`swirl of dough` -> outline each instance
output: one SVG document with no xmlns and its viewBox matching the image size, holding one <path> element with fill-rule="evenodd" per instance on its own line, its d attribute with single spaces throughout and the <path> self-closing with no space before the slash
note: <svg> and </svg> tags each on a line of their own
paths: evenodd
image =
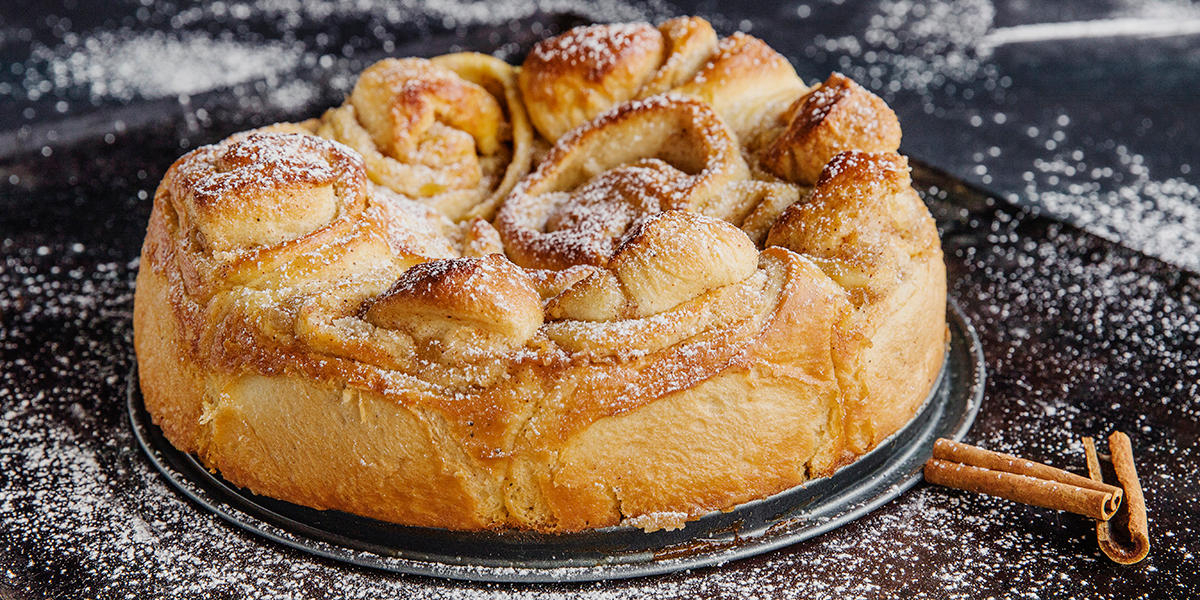
<svg viewBox="0 0 1200 600">
<path fill-rule="evenodd" d="M 666 58 L 652 79 L 643 85 L 637 94 L 638 99 L 667 92 L 695 76 L 696 73 L 705 63 L 718 47 L 718 37 L 715 31 L 707 21 L 698 17 L 677 17 L 660 24 L 658 28 L 666 45 Z"/>
<path fill-rule="evenodd" d="M 711 57 L 690 79 L 674 88 L 674 93 L 697 98 L 712 106 L 746 146 L 753 141 L 758 131 L 769 125 L 795 99 L 808 90 L 787 59 L 759 39 L 739 32 L 720 41 Z"/>
<path fill-rule="evenodd" d="M 500 151 L 482 159 L 485 172 L 499 171 L 502 167 L 500 161 L 507 159 L 503 177 L 489 194 L 468 210 L 464 216 L 471 218 L 491 219 L 500 203 L 522 177 L 529 173 L 533 158 L 534 132 L 517 84 L 517 76 L 514 68 L 500 59 L 476 52 L 461 52 L 435 57 L 430 61 L 435 65 L 449 69 L 462 78 L 484 88 L 495 97 L 503 99 L 509 122 L 508 132 L 511 137 L 511 150 L 501 147 Z"/>
<path fill-rule="evenodd" d="M 194 228 L 199 244 L 213 253 L 224 253 L 291 240 L 311 232 L 342 214 L 360 211 L 365 204 L 365 183 L 361 161 L 344 147 L 307 136 L 254 133 L 246 136 L 235 137 L 222 144 L 202 147 L 182 157 L 171 168 L 166 178 L 168 191 L 184 228 Z"/>
<path fill-rule="evenodd" d="M 771 142 L 762 155 L 762 163 L 769 171 L 789 181 L 809 185 L 815 182 L 828 161 L 841 151 L 856 150 L 870 152 L 897 152 L 901 139 L 901 129 L 896 115 L 884 101 L 840 73 L 833 73 L 822 85 L 795 101 L 783 117 L 787 124 L 786 129 Z"/>
<path fill-rule="evenodd" d="M 633 99 L 640 88 L 654 76 L 663 61 L 664 45 L 661 33 L 647 23 L 579 26 L 559 36 L 541 41 L 530 52 L 523 64 L 517 80 L 532 120 L 539 133 L 553 142 L 570 130 L 606 111 L 615 105 Z"/>
<path fill-rule="evenodd" d="M 309 135 L 251 132 L 234 136 L 218 144 L 201 147 L 181 157 L 167 172 L 158 192 L 168 222 L 164 223 L 190 251 L 180 254 L 184 279 L 192 292 L 205 297 L 222 288 L 262 276 L 294 259 L 302 248 L 332 243 L 360 225 L 356 222 L 367 206 L 367 182 L 361 158 L 344 146 Z"/>
<path fill-rule="evenodd" d="M 596 321 L 647 317 L 673 307 L 706 291 L 746 279 L 756 270 L 758 251 L 745 234 L 724 221 L 684 211 L 670 210 L 641 218 L 629 231 L 613 254 L 607 270 L 594 272 L 551 300 L 546 311 L 553 318 Z"/>
<path fill-rule="evenodd" d="M 476 353 L 495 346 L 506 348 L 520 345 L 535 334 L 542 321 L 541 299 L 524 272 L 498 253 L 481 258 L 442 259 L 419 264 L 408 269 L 387 291 L 365 304 L 362 313 L 364 320 L 378 327 L 405 331 L 420 343 L 435 343 L 444 348 L 473 348 Z"/>
<path fill-rule="evenodd" d="M 629 226 L 640 216 L 672 209 L 688 210 L 724 219 L 734 208 L 722 193 L 730 183 L 747 178 L 749 171 L 731 133 L 709 107 L 693 100 L 660 96 L 646 100 L 627 103 L 561 139 L 534 173 L 519 183 L 500 210 L 495 223 L 510 257 L 519 265 L 534 268 L 562 269 L 578 264 L 604 265 Z"/>
<path fill-rule="evenodd" d="M 930 215 L 911 185 L 906 158 L 898 154 L 848 151 L 837 154 L 826 166 L 807 202 L 794 204 L 785 210 L 768 234 L 767 244 L 782 246 L 811 256 L 859 302 L 883 297 L 904 280 L 914 261 L 920 260 L 922 252 L 938 246 L 936 228 Z"/>
<path fill-rule="evenodd" d="M 372 181 L 402 195 L 430 204 L 454 220 L 472 215 L 488 217 L 498 201 L 529 168 L 532 136 L 524 110 L 517 96 L 512 68 L 500 60 L 470 52 L 431 59 L 383 59 L 362 72 L 345 105 L 326 112 L 316 134 L 342 142 L 361 154 Z"/>
<path fill-rule="evenodd" d="M 807 89 L 788 61 L 759 39 L 739 32 L 720 41 L 708 21 L 697 17 L 679 17 L 660 24 L 657 29 L 645 23 L 580 27 L 537 44 L 524 63 L 518 81 L 538 132 L 551 141 L 618 104 L 669 92 L 695 97 L 712 106 L 742 140 L 772 122 L 784 109 Z"/>
</svg>

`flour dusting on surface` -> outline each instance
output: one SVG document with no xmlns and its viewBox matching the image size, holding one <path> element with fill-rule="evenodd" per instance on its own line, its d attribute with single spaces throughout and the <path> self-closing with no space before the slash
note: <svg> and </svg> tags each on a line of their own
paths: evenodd
<svg viewBox="0 0 1200 600">
<path fill-rule="evenodd" d="M 458 583 L 344 567 L 240 533 L 177 494 L 141 455 L 124 415 L 125 377 L 132 365 L 130 323 L 135 262 L 97 261 L 82 243 L 32 246 L 11 238 L 0 244 L 0 312 L 7 320 L 0 336 L 1 469 L 8 475 L 0 485 L 0 556 L 24 556 L 29 564 L 9 566 L 7 585 L 19 585 L 16 573 L 36 573 L 47 591 L 72 582 L 66 597 L 169 596 L 187 598 L 338 596 L 342 597 L 615 599 L 692 596 L 872 598 L 902 592 L 901 582 L 921 581 L 944 598 L 1000 597 L 1009 586 L 1033 587 L 1047 594 L 1107 598 L 1104 563 L 1087 520 L 957 491 L 921 486 L 861 520 L 799 545 L 718 568 L 640 580 L 576 585 L 522 587 Z M 1083 468 L 1080 435 L 1101 435 L 1118 426 L 1131 433 L 1149 506 L 1154 548 L 1148 561 L 1130 571 L 1169 598 L 1185 596 L 1173 582 L 1193 559 L 1200 532 L 1182 516 L 1200 511 L 1200 455 L 1172 429 L 1200 419 L 1200 286 L 1195 279 L 1172 279 L 1132 252 L 1110 247 L 1058 225 L 1042 225 L 1001 213 L 971 230 L 981 243 L 947 243 L 948 260 L 961 273 L 953 291 L 981 332 L 989 364 L 989 389 L 970 442 L 1078 471 Z M 959 214 L 954 204 L 937 204 L 944 190 L 929 193 L 939 215 Z"/>
<path fill-rule="evenodd" d="M 27 71 L 26 92 L 32 99 L 38 99 L 44 88 L 41 81 L 49 81 L 57 88 L 84 88 L 95 98 L 109 97 L 122 100 L 188 95 L 262 78 L 272 86 L 280 84 L 280 75 L 297 67 L 301 54 L 296 48 L 282 43 L 250 43 L 189 33 L 176 36 L 159 32 L 124 37 L 110 32 L 103 32 L 82 40 L 68 52 L 38 48 L 32 60 L 45 60 L 47 72 Z"/>
<path fill-rule="evenodd" d="M 1125 598 L 1121 585 L 1136 585 L 1150 598 L 1191 598 L 1200 532 L 1191 515 L 1200 514 L 1200 344 L 1200 279 L 1061 225 L 999 211 L 968 212 L 934 189 L 929 195 L 943 225 L 954 296 L 980 331 L 989 369 L 988 394 L 968 442 L 1082 472 L 1081 437 L 1122 429 L 1130 433 L 1150 513 L 1152 552 L 1146 563 L 1114 571 L 1096 549 L 1094 528 L 1085 519 L 957 491 L 919 486 L 869 516 L 814 540 L 721 567 L 633 581 L 525 587 L 457 583 L 346 567 L 243 534 L 178 495 L 142 456 L 125 418 L 125 384 L 132 365 L 132 302 L 141 231 L 129 231 L 103 243 L 4 230 L 0 246 L 0 473 L 0 597 L 131 598 L 500 598 L 586 600 L 711 596 L 749 598 L 939 598 L 1036 597 Z M 994 3 L 977 0 L 943 0 L 927 3 L 887 0 L 868 4 L 863 29 L 844 35 L 817 36 L 800 56 L 832 56 L 838 67 L 884 97 L 916 94 L 932 114 L 955 115 L 940 102 L 949 97 L 968 104 L 994 93 L 995 110 L 961 113 L 961 127 L 992 127 L 1041 147 L 1023 187 L 1001 190 L 1108 237 L 1196 270 L 1200 264 L 1195 170 L 1152 172 L 1137 148 L 1085 142 L 1071 120 L 1051 113 L 1041 122 L 1017 123 L 1001 104 L 1013 83 L 977 43 L 1001 26 Z M 339 69 L 345 55 L 310 41 L 220 37 L 205 30 L 203 24 L 266 16 L 285 27 L 362 14 L 383 50 L 402 42 L 390 30 L 411 26 L 457 28 L 473 24 L 503 24 L 544 9 L 601 21 L 658 18 L 659 11 L 614 2 L 416 3 L 375 1 L 263 0 L 217 3 L 170 14 L 171 34 L 125 28 L 109 33 L 66 33 L 59 43 L 35 49 L 15 84 L 0 82 L 0 92 L 44 103 L 21 111 L 26 122 L 51 121 L 81 103 L 189 95 L 257 83 L 236 94 L 266 94 L 268 106 L 301 112 L 321 95 L 319 84 L 289 74 Z M 104 184 L 129 202 L 87 206 L 89 211 L 146 209 L 155 178 L 146 171 Z M 1114 16 L 1178 17 L 1191 9 L 1185 2 L 1117 2 Z M 998 166 L 1011 159 L 998 146 L 980 145 L 972 178 L 987 185 Z M 189 78 L 160 71 L 159 56 L 192 65 Z M 12 171 L 8 183 L 31 185 L 54 177 Z M 199 129 L 218 126 L 198 110 L 190 114 Z M 809 14 L 820 3 L 803 2 L 788 10 Z M 37 149 L 47 159 L 63 152 L 49 144 Z M 0 30 L 0 43 L 21 33 Z"/>
</svg>

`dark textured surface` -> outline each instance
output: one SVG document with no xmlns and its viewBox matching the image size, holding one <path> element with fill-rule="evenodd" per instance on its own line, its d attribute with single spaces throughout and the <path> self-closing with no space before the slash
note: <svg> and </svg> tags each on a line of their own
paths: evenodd
<svg viewBox="0 0 1200 600">
<path fill-rule="evenodd" d="M 1018 3 L 935 2 L 920 11 L 904 1 L 658 7 L 653 12 L 706 13 L 723 33 L 746 28 L 789 56 L 807 81 L 839 68 L 885 96 L 902 117 L 905 151 L 1008 197 L 1079 223 L 1171 262 L 1164 262 L 1048 218 L 1030 215 L 1002 201 L 959 204 L 960 194 L 928 196 L 942 227 L 953 293 L 981 334 L 990 371 L 985 401 L 969 441 L 1082 472 L 1080 436 L 1130 432 L 1150 511 L 1152 555 L 1140 565 L 1120 568 L 1100 556 L 1087 520 L 923 485 L 850 526 L 775 553 L 693 573 L 585 586 L 489 586 L 389 575 L 309 557 L 230 529 L 171 491 L 142 457 L 123 417 L 123 380 L 131 365 L 132 284 L 152 191 L 165 168 L 183 151 L 249 126 L 311 115 L 341 99 L 353 73 L 383 54 L 435 54 L 460 46 L 518 59 L 531 40 L 596 17 L 586 10 L 423 20 L 368 11 L 325 14 L 316 2 L 278 3 L 308 7 L 290 21 L 281 12 L 185 9 L 174 5 L 71 1 L 34 10 L 11 3 L 0 7 L 0 471 L 0 597 L 564 597 L 860 597 L 971 598 L 1004 597 L 1191 598 L 1200 593 L 1196 564 L 1200 502 L 1200 276 L 1177 265 L 1200 265 L 1191 216 L 1200 210 L 1194 191 L 1200 110 L 1200 37 L 1194 35 L 1089 37 L 983 49 L 975 38 L 1026 23 L 1126 18 L 1192 19 L 1192 7 L 1164 2 L 1055 3 L 1048 9 Z M 283 73 L 182 96 L 144 87 L 129 94 L 100 93 L 74 78 L 31 96 L 69 41 L 111 30 L 122 39 L 162 30 L 174 36 L 234 36 L 259 43 L 280 39 L 296 63 Z M 283 102 L 269 93 L 299 74 L 318 91 Z"/>
</svg>

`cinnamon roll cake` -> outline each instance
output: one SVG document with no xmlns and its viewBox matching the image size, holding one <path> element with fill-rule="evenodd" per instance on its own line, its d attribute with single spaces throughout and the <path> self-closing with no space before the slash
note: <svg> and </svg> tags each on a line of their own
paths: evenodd
<svg viewBox="0 0 1200 600">
<path fill-rule="evenodd" d="M 946 339 L 944 263 L 934 222 L 911 184 L 896 116 L 882 100 L 841 74 L 806 84 L 785 58 L 749 34 L 720 37 L 705 20 L 685 16 L 654 26 L 642 23 L 580 27 L 537 44 L 519 67 L 475 53 L 382 60 L 364 71 L 343 104 L 314 119 L 248 131 L 186 154 L 171 165 L 156 192 L 136 282 L 135 342 L 145 406 L 170 442 L 238 486 L 285 501 L 415 526 L 565 532 L 620 525 L 664 529 L 828 475 L 867 452 L 908 422 L 930 392 L 943 360 Z"/>
</svg>

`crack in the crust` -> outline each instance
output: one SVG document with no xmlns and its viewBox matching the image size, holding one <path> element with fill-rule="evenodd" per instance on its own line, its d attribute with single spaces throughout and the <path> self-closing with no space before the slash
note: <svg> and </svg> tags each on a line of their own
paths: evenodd
<svg viewBox="0 0 1200 600">
<path fill-rule="evenodd" d="M 846 294 L 846 299 L 850 306 L 849 310 L 839 312 L 835 317 L 829 329 L 829 339 L 826 345 L 828 360 L 833 369 L 833 379 L 838 389 L 838 402 L 836 407 L 841 413 L 839 421 L 844 443 L 848 424 L 847 400 L 851 397 L 850 393 L 855 392 L 862 387 L 856 366 L 864 348 L 859 344 L 855 344 L 851 359 L 844 362 L 838 359 L 837 350 L 839 343 L 846 343 L 855 336 L 848 322 L 859 309 L 853 302 L 854 293 L 830 274 L 824 266 L 825 262 L 805 252 L 801 252 L 785 246 L 777 247 L 796 254 L 815 266 L 817 270 L 840 290 Z M 814 472 L 813 461 L 820 454 L 818 449 L 805 462 L 803 466 L 804 472 L 803 481 L 808 481 Z M 828 416 L 820 428 L 819 435 L 830 435 L 827 425 L 829 421 Z M 772 315 L 773 320 L 779 308 L 778 303 Z M 836 462 L 840 458 L 830 457 Z"/>
<path fill-rule="evenodd" d="M 603 490 L 608 494 L 611 499 L 612 505 L 615 509 L 618 515 L 618 524 L 630 516 L 625 511 L 623 501 L 615 486 L 609 485 L 602 485 Z"/>
<path fill-rule="evenodd" d="M 520 417 L 520 423 L 515 429 L 511 438 L 504 441 L 503 450 L 504 455 L 508 458 L 504 475 L 499 487 L 502 495 L 501 504 L 503 522 L 507 526 L 511 526 L 514 515 L 509 505 L 512 500 L 512 495 L 509 491 L 517 484 L 518 478 L 514 467 L 516 466 L 514 449 L 529 433 L 535 418 L 542 413 L 548 401 L 549 394 L 537 394 L 534 400 L 527 402 L 528 406 Z M 527 490 L 537 490 L 537 495 L 542 496 L 541 491 L 528 480 L 524 482 Z M 547 516 L 556 522 L 557 518 L 552 513 Z M 529 506 L 531 513 L 535 507 Z M 557 461 L 557 452 L 553 458 Z"/>
</svg>

